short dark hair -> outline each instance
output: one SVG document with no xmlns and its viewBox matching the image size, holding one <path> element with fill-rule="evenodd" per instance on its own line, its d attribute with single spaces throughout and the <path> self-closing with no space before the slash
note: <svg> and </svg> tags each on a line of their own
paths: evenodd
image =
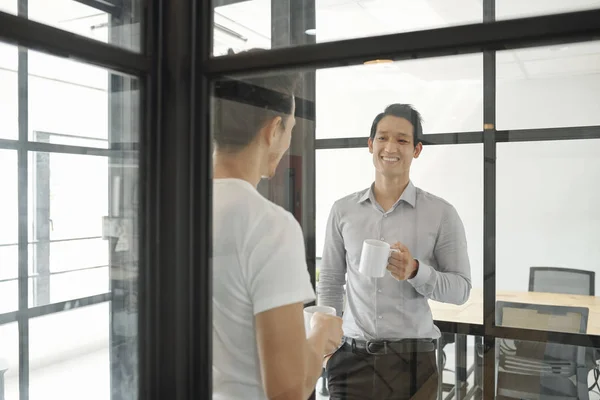
<svg viewBox="0 0 600 400">
<path fill-rule="evenodd" d="M 370 139 L 374 139 L 377 129 L 378 123 L 386 116 L 392 116 L 407 119 L 413 126 L 413 139 L 415 147 L 422 139 L 422 118 L 419 112 L 410 104 L 405 104 L 395 103 L 386 107 L 384 111 L 376 116 L 372 124 L 370 134 Z"/>
<path fill-rule="evenodd" d="M 298 75 L 294 73 L 277 73 L 250 77 L 230 78 L 221 79 L 215 83 L 212 110 L 212 125 L 213 139 L 218 150 L 238 151 L 250 144 L 267 121 L 278 116 L 284 118 L 292 113 L 294 101 L 294 96 L 298 80 Z M 260 51 L 263 49 L 251 49 L 243 53 Z"/>
</svg>

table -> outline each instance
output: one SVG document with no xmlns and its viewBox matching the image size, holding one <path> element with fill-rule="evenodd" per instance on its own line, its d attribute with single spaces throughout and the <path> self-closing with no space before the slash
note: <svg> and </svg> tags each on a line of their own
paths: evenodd
<svg viewBox="0 0 600 400">
<path fill-rule="evenodd" d="M 600 297 L 552 293 L 534 292 L 497 291 L 496 296 L 496 301 L 507 301 L 521 303 L 578 307 L 584 307 L 589 309 L 587 329 L 587 334 L 600 335 Z M 483 289 L 477 288 L 473 288 L 471 292 L 469 300 L 463 305 L 459 306 L 430 301 L 430 305 L 432 310 L 434 320 L 473 324 L 483 324 Z"/>
<path fill-rule="evenodd" d="M 593 296 L 535 292 L 496 291 L 496 301 L 506 301 L 520 303 L 563 306 L 584 307 L 589 309 L 587 329 L 587 334 L 600 335 L 600 298 Z M 469 300 L 464 304 L 459 306 L 429 301 L 434 320 L 470 324 L 483 324 L 483 288 L 473 288 Z M 456 373 L 456 381 L 454 387 L 465 389 L 466 375 L 466 354 L 467 348 L 465 335 L 456 335 L 456 360 L 455 371 L 461 371 L 460 376 Z M 465 398 L 470 398 L 477 394 L 477 388 L 473 388 L 467 394 L 463 389 L 457 394 L 450 394 L 448 398 L 460 399 Z M 483 361 L 476 358 L 476 365 L 474 366 L 476 383 L 481 380 L 480 371 Z M 476 343 L 482 344 L 481 338 L 477 338 Z M 438 398 L 442 398 L 440 392 Z"/>
</svg>

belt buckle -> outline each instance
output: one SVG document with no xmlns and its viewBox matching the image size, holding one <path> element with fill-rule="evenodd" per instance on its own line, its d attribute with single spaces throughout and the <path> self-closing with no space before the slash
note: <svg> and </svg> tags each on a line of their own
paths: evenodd
<svg viewBox="0 0 600 400">
<path fill-rule="evenodd" d="M 383 341 L 382 343 L 378 343 L 370 341 L 366 341 L 365 348 L 366 352 L 371 355 L 376 355 L 387 354 L 387 341 Z M 379 345 L 383 344 L 383 353 L 381 352 L 377 352 L 373 351 L 372 352 L 370 348 L 371 344 L 375 344 Z"/>
</svg>

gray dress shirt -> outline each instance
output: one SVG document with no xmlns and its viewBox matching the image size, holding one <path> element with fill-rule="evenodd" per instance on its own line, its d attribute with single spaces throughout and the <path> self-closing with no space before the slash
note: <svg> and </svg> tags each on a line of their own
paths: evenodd
<svg viewBox="0 0 600 400">
<path fill-rule="evenodd" d="M 343 328 L 345 336 L 365 340 L 397 340 L 411 338 L 426 338 L 437 339 L 440 335 L 439 329 L 434 325 L 428 299 L 462 305 L 469 298 L 471 286 L 470 270 L 464 226 L 455 208 L 445 200 L 417 188 L 410 181 L 400 198 L 386 213 L 376 201 L 371 187 L 338 200 L 333 206 L 327 223 L 326 236 L 317 291 L 319 304 L 335 307 L 339 316 L 343 313 Z M 407 246 L 413 257 L 419 261 L 418 274 L 412 279 L 398 282 L 388 271 L 383 278 L 364 277 L 358 270 L 363 242 L 367 239 L 380 239 L 392 244 L 400 242 Z M 345 290 L 348 294 L 345 308 L 342 303 Z"/>
</svg>

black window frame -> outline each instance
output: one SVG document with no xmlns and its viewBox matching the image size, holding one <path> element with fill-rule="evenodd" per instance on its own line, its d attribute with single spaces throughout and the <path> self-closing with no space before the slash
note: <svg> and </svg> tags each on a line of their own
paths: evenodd
<svg viewBox="0 0 600 400">
<path fill-rule="evenodd" d="M 211 248 L 211 194 L 210 83 L 219 77 L 240 73 L 258 73 L 273 70 L 311 69 L 358 64 L 375 57 L 397 60 L 434 57 L 455 54 L 482 53 L 484 62 L 484 125 L 481 131 L 428 135 L 426 145 L 483 143 L 484 154 L 484 319 L 481 325 L 437 321 L 444 332 L 482 336 L 484 353 L 484 397 L 493 399 L 495 383 L 495 340 L 499 338 L 600 347 L 600 336 L 549 332 L 497 326 L 495 320 L 496 286 L 495 243 L 496 193 L 496 143 L 512 141 L 566 140 L 600 138 L 600 127 L 585 127 L 519 130 L 497 130 L 495 101 L 496 51 L 593 40 L 600 36 L 600 9 L 500 21 L 495 21 L 495 0 L 484 0 L 483 23 L 318 44 L 296 41 L 297 21 L 310 21 L 310 15 L 292 17 L 284 27 L 290 35 L 288 45 L 299 45 L 250 54 L 212 57 L 213 4 L 209 1 L 188 2 L 149 0 L 144 2 L 142 27 L 143 41 L 140 54 L 79 36 L 27 19 L 27 1 L 19 0 L 19 16 L 0 12 L 0 41 L 20 46 L 19 67 L 27 71 L 27 48 L 81 61 L 139 77 L 141 98 L 139 160 L 140 170 L 139 351 L 139 397 L 146 399 L 189 399 L 210 398 L 212 381 Z M 27 217 L 19 220 L 19 311 L 0 315 L 0 323 L 18 321 L 21 342 L 28 338 L 28 318 L 62 310 L 69 302 L 29 308 L 27 302 Z M 18 150 L 19 181 L 27 182 L 27 153 L 34 145 L 51 151 L 49 145 L 29 143 L 27 137 L 27 76 L 19 73 L 19 140 L 0 139 L 0 148 Z M 304 183 L 308 194 L 308 203 L 314 213 L 314 152 L 318 149 L 362 147 L 367 138 L 315 139 L 305 152 L 308 168 Z M 20 357 L 21 400 L 28 400 L 28 348 L 22 345 Z M 314 282 L 315 254 L 314 224 L 305 226 L 308 265 Z M 19 184 L 19 214 L 27 216 L 27 186 Z M 111 293 L 78 300 L 84 305 L 110 300 Z M 298 10 L 298 4 L 315 4 L 288 0 L 288 10 Z M 314 82 L 308 78 L 305 91 L 314 90 Z M 77 0 L 89 5 L 95 0 Z M 235 1 L 221 0 L 222 5 Z M 85 150 L 65 149 L 76 153 Z"/>
</svg>

